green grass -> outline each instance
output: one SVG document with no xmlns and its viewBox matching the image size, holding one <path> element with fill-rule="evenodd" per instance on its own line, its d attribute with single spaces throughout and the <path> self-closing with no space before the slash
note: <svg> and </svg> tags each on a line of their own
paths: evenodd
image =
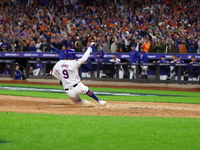
<svg viewBox="0 0 200 150">
<path fill-rule="evenodd" d="M 200 118 L 172 118 L 150 117 L 99 116 L 60 115 L 42 114 L 28 114 L 22 113 L 0 112 L 0 141 L 5 141 L 5 143 L 0 143 L 0 150 L 112 150 L 181 150 L 196 150 L 200 149 Z M 136 101 L 159 102 L 198 103 L 200 103 L 200 93 L 196 92 L 165 91 L 159 90 L 120 89 L 114 88 L 104 88 L 90 87 L 94 91 L 122 92 L 135 93 L 152 94 L 175 95 L 183 95 L 181 97 L 165 96 L 167 97 L 150 96 L 98 96 L 106 101 L 113 100 Z M 55 98 L 68 99 L 64 92 L 62 93 L 35 92 L 27 91 L 20 91 L 0 90 L 0 94 L 38 97 Z M 30 87 L 45 88 L 62 89 L 62 86 L 38 85 L 6 84 L 0 83 L 0 86 Z M 86 95 L 81 95 L 82 98 L 91 99 Z M 194 97 L 183 97 L 184 96 L 196 96 Z"/>
<path fill-rule="evenodd" d="M 20 87 L 29 87 L 44 88 L 51 88 L 58 89 L 62 89 L 62 86 L 52 85 L 40 85 L 32 84 L 34 85 L 30 84 L 16 84 L 4 83 L 0 83 L 0 86 L 10 86 L 17 87 L 15 86 Z"/>
<path fill-rule="evenodd" d="M 119 88 L 113 88 L 97 87 L 88 87 L 95 91 L 99 91 L 112 92 L 120 92 L 131 93 L 135 93 L 152 94 L 159 94 L 176 95 L 181 95 L 186 96 L 190 95 L 195 96 L 199 96 L 200 98 L 200 93 L 198 92 L 194 92 L 172 91 L 156 90 L 135 89 Z M 59 89 L 63 89 L 63 87 L 62 86 L 52 85 L 39 85 L 23 84 L 12 84 L 0 83 L 0 86 L 4 86 L 23 87 L 42 88 Z"/>
<path fill-rule="evenodd" d="M 161 102 L 180 103 L 191 103 L 200 104 L 200 93 L 198 92 L 191 92 L 173 91 L 153 90 L 145 90 L 137 89 L 113 88 L 94 87 L 90 87 L 94 92 L 96 91 L 115 92 L 135 93 L 148 94 L 155 94 L 170 95 L 168 96 L 159 97 L 157 96 L 108 96 L 100 95 L 99 98 L 100 98 L 107 101 L 134 101 L 153 102 Z M 26 96 L 36 97 L 53 98 L 64 99 L 68 99 L 68 98 L 64 92 L 64 89 L 63 93 L 57 93 L 41 92 L 21 91 L 20 91 L 0 90 L 0 94 L 3 95 L 7 95 Z M 62 87 L 63 86 L 47 85 L 33 85 L 13 84 L 6 84 L 0 83 L 0 86 L 4 86 L 23 87 L 47 88 L 56 89 L 63 89 Z M 86 95 L 81 95 L 81 98 L 91 100 L 93 99 L 91 98 Z M 171 95 L 180 95 L 180 97 L 174 97 Z M 192 96 L 190 97 L 183 97 L 185 96 Z"/>
<path fill-rule="evenodd" d="M 0 149 L 5 150 L 83 150 L 117 150 L 115 149 L 124 150 L 130 150 L 134 149 L 139 150 L 177 150 L 200 149 L 200 119 L 190 118 L 176 118 L 142 117 L 131 117 L 109 116 L 89 116 L 67 115 L 34 114 L 12 113 L 0 112 L 0 118 L 1 122 L 0 127 L 0 140 L 8 142 L 6 143 L 0 143 Z"/>
<path fill-rule="evenodd" d="M 185 103 L 196 104 L 200 104 L 200 98 L 198 97 L 177 97 L 169 96 L 171 97 L 164 96 L 166 97 L 150 96 L 102 96 L 102 95 L 98 97 L 100 98 L 107 101 L 130 101 L 147 102 L 160 102 L 177 103 Z M 48 98 L 65 99 L 69 99 L 67 95 L 63 92 L 64 93 L 50 93 L 40 92 L 22 91 L 14 91 L 4 90 L 0 90 L 0 95 L 7 95 L 24 96 L 37 97 Z M 80 96 L 82 99 L 93 100 L 92 98 L 86 95 L 82 95 Z"/>
</svg>

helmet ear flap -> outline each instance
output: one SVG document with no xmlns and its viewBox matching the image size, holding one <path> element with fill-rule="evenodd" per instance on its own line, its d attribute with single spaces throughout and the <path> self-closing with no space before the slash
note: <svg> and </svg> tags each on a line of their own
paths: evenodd
<svg viewBox="0 0 200 150">
<path fill-rule="evenodd" d="M 71 49 L 69 49 L 65 51 L 65 58 L 67 59 L 71 59 L 72 60 L 76 58 L 76 54 L 75 50 Z"/>
</svg>

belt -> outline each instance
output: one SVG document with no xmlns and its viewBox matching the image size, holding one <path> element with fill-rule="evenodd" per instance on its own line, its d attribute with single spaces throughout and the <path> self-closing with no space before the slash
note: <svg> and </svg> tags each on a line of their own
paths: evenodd
<svg viewBox="0 0 200 150">
<path fill-rule="evenodd" d="M 77 86 L 79 82 L 74 85 L 71 87 L 76 87 Z M 65 91 L 69 90 L 71 88 L 66 88 Z"/>
</svg>

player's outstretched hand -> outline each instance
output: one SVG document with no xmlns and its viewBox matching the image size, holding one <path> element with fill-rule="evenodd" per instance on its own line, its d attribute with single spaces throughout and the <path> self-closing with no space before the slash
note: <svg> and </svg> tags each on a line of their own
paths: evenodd
<svg viewBox="0 0 200 150">
<path fill-rule="evenodd" d="M 95 46 L 97 44 L 95 42 L 91 42 L 90 45 L 91 46 Z"/>
</svg>

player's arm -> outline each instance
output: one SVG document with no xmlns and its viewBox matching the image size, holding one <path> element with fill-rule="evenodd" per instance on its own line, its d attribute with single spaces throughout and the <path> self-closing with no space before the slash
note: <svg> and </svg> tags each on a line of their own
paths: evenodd
<svg viewBox="0 0 200 150">
<path fill-rule="evenodd" d="M 53 69 L 52 76 L 57 79 L 60 80 L 61 80 L 60 74 L 59 74 L 57 69 L 56 68 L 57 65 L 55 65 Z"/>
<path fill-rule="evenodd" d="M 60 80 L 61 80 L 59 73 L 58 74 L 57 70 L 53 70 L 52 76 L 57 79 Z"/>
<path fill-rule="evenodd" d="M 96 43 L 92 42 L 89 47 L 88 47 L 86 51 L 82 57 L 82 59 L 81 57 L 78 61 L 79 65 L 83 64 L 85 61 L 86 63 L 86 61 L 89 57 L 90 53 L 92 52 L 92 48 L 91 47 Z"/>
<path fill-rule="evenodd" d="M 16 76 L 18 77 L 22 75 L 22 72 L 20 70 L 16 70 Z"/>
<path fill-rule="evenodd" d="M 61 50 L 60 50 L 56 48 L 51 44 L 50 46 L 52 49 L 58 53 L 60 53 Z"/>
<path fill-rule="evenodd" d="M 119 59 L 117 59 L 115 63 L 115 65 L 117 65 L 122 61 Z"/>
</svg>

